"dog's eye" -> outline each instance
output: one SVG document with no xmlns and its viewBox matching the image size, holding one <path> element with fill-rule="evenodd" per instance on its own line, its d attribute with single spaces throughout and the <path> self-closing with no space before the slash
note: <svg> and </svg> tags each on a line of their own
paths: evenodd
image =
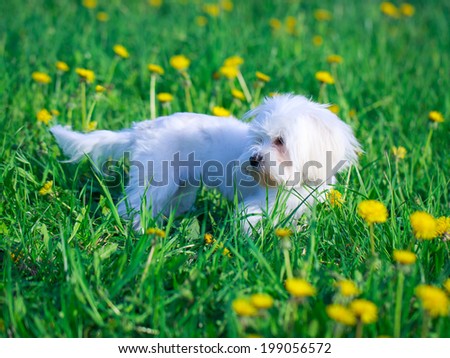
<svg viewBox="0 0 450 358">
<path fill-rule="evenodd" d="M 283 137 L 277 137 L 273 142 L 274 145 L 277 146 L 282 146 L 284 145 L 284 141 Z"/>
</svg>

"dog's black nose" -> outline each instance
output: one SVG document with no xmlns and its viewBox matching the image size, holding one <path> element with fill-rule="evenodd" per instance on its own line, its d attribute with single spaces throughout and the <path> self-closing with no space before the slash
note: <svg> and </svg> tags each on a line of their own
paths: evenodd
<svg viewBox="0 0 450 358">
<path fill-rule="evenodd" d="M 249 159 L 250 165 L 253 167 L 258 167 L 263 158 L 262 155 L 258 154 L 253 154 Z"/>
</svg>

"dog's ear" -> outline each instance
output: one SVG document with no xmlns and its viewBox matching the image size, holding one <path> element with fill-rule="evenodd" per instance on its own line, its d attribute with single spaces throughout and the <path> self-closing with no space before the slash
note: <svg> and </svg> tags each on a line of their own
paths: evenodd
<svg viewBox="0 0 450 358">
<path fill-rule="evenodd" d="M 329 110 L 324 107 L 316 105 L 317 107 L 304 113 L 297 118 L 298 124 L 290 135 L 294 145 L 289 146 L 292 151 L 290 154 L 296 172 L 300 174 L 302 184 L 314 186 L 318 186 L 324 182 L 328 183 L 332 183 L 335 175 L 339 172 L 347 168 L 351 165 L 357 162 L 357 152 L 360 151 L 360 146 L 353 133 L 352 129 Z"/>
<path fill-rule="evenodd" d="M 264 114 L 262 113 L 266 112 L 266 107 L 265 105 L 267 101 L 267 99 L 265 99 L 263 103 L 260 105 L 248 111 L 243 115 L 242 119 L 247 122 L 261 114 Z"/>
</svg>

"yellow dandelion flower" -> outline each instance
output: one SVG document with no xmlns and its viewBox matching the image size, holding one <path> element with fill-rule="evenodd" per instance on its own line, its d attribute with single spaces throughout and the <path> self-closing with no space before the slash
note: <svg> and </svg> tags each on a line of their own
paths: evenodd
<svg viewBox="0 0 450 358">
<path fill-rule="evenodd" d="M 344 306 L 340 304 L 331 304 L 326 307 L 326 312 L 328 316 L 336 322 L 351 326 L 356 324 L 356 321 L 357 323 L 356 317 L 352 311 Z"/>
<path fill-rule="evenodd" d="M 280 20 L 276 18 L 272 18 L 269 20 L 269 24 L 273 31 L 275 31 L 279 30 L 282 26 L 282 24 Z"/>
<path fill-rule="evenodd" d="M 106 88 L 104 86 L 100 85 L 96 85 L 95 90 L 98 93 L 102 93 L 106 91 Z"/>
<path fill-rule="evenodd" d="M 318 71 L 317 73 L 316 71 L 315 77 L 319 82 L 332 85 L 333 83 L 334 85 L 335 81 L 332 75 L 327 71 Z"/>
<path fill-rule="evenodd" d="M 242 101 L 245 100 L 245 96 L 243 92 L 240 90 L 236 89 L 232 89 L 231 92 L 231 93 L 234 98 Z"/>
<path fill-rule="evenodd" d="M 254 316 L 258 314 L 257 308 L 253 306 L 249 300 L 245 298 L 239 298 L 232 301 L 232 307 L 235 313 L 240 316 Z"/>
<path fill-rule="evenodd" d="M 446 280 L 443 285 L 448 294 L 450 295 L 450 278 L 446 279 Z"/>
<path fill-rule="evenodd" d="M 394 250 L 393 255 L 394 260 L 398 263 L 404 265 L 410 265 L 416 262 L 417 258 L 415 254 L 413 252 L 405 250 Z"/>
<path fill-rule="evenodd" d="M 36 82 L 42 84 L 48 84 L 51 82 L 51 78 L 48 74 L 41 72 L 40 72 L 37 71 L 32 73 L 32 79 Z"/>
<path fill-rule="evenodd" d="M 222 9 L 228 12 L 231 12 L 233 10 L 234 6 L 233 2 L 229 0 L 221 0 L 220 3 L 220 7 L 221 5 Z"/>
<path fill-rule="evenodd" d="M 272 79 L 269 76 L 261 72 L 257 71 L 255 74 L 257 79 L 262 82 L 268 82 Z"/>
<path fill-rule="evenodd" d="M 387 209 L 384 204 L 378 201 L 374 200 L 365 200 L 358 204 L 357 211 L 359 216 L 363 218 L 368 224 L 379 223 L 383 223 L 387 221 L 388 213 Z"/>
<path fill-rule="evenodd" d="M 219 69 L 219 73 L 229 79 L 233 79 L 237 77 L 239 73 L 239 69 L 237 67 L 233 66 L 223 66 Z"/>
<path fill-rule="evenodd" d="M 223 256 L 231 257 L 231 253 L 229 249 L 227 248 L 223 248 L 222 253 Z"/>
<path fill-rule="evenodd" d="M 44 196 L 52 192 L 53 182 L 54 181 L 46 181 L 43 186 L 39 191 L 39 195 Z"/>
<path fill-rule="evenodd" d="M 437 111 L 432 111 L 430 112 L 429 113 L 429 120 L 433 122 L 440 123 L 444 122 L 444 118 L 442 114 L 443 113 L 441 113 Z"/>
<path fill-rule="evenodd" d="M 163 93 L 159 93 L 157 96 L 158 101 L 162 103 L 170 103 L 173 99 L 173 95 L 169 94 L 171 93 L 161 92 Z"/>
<path fill-rule="evenodd" d="M 318 35 L 314 35 L 316 36 L 313 36 L 312 41 L 313 45 L 317 47 L 322 45 L 323 44 L 323 40 L 322 36 Z"/>
<path fill-rule="evenodd" d="M 318 21 L 330 21 L 332 16 L 330 11 L 323 9 L 316 9 L 318 10 L 314 11 L 314 18 Z"/>
<path fill-rule="evenodd" d="M 47 126 L 53 117 L 51 113 L 46 109 L 41 109 L 36 115 L 37 121 L 46 124 Z"/>
<path fill-rule="evenodd" d="M 351 297 L 359 295 L 361 292 L 353 281 L 349 280 L 341 280 L 336 283 L 336 285 L 339 289 L 340 294 L 345 297 Z"/>
<path fill-rule="evenodd" d="M 262 293 L 258 293 L 254 294 L 250 297 L 250 301 L 253 306 L 259 309 L 268 309 L 272 307 L 274 303 L 274 299 L 268 294 Z"/>
<path fill-rule="evenodd" d="M 340 107 L 339 106 L 335 104 L 332 104 L 328 106 L 328 111 L 329 109 L 332 113 L 337 114 L 339 113 L 340 109 Z"/>
<path fill-rule="evenodd" d="M 202 27 L 206 26 L 208 22 L 208 19 L 204 16 L 197 16 L 195 21 L 196 21 L 197 26 Z"/>
<path fill-rule="evenodd" d="M 253 333 L 248 334 L 245 338 L 251 338 L 249 339 L 254 338 L 264 338 L 263 336 Z"/>
<path fill-rule="evenodd" d="M 98 12 L 96 16 L 97 20 L 101 22 L 107 22 L 109 19 L 109 15 L 105 12 Z"/>
<path fill-rule="evenodd" d="M 21 254 L 20 256 L 20 253 L 14 254 L 16 253 L 11 253 L 10 255 L 11 259 L 15 262 L 13 263 L 17 263 L 23 258 Z"/>
<path fill-rule="evenodd" d="M 231 257 L 231 253 L 229 249 L 225 247 L 223 243 L 222 242 L 218 242 L 214 239 L 213 238 L 211 243 L 214 244 L 214 251 L 216 251 L 218 249 L 222 250 L 222 255 L 225 256 Z M 208 237 L 207 237 L 208 239 L 210 238 Z"/>
<path fill-rule="evenodd" d="M 415 11 L 415 7 L 412 5 L 408 3 L 404 3 L 400 5 L 400 11 L 403 16 L 405 16 L 410 17 L 414 15 Z"/>
<path fill-rule="evenodd" d="M 285 281 L 285 285 L 286 289 L 292 296 L 301 298 L 315 296 L 316 292 L 316 290 L 310 283 L 303 279 L 297 278 L 289 278 Z"/>
<path fill-rule="evenodd" d="M 229 66 L 238 67 L 244 63 L 244 59 L 242 57 L 238 56 L 233 56 L 226 58 L 224 62 L 224 66 Z"/>
<path fill-rule="evenodd" d="M 70 68 L 69 68 L 68 64 L 62 61 L 58 61 L 55 63 L 55 67 L 58 68 L 56 69 L 62 72 L 66 72 L 69 71 Z"/>
<path fill-rule="evenodd" d="M 327 11 L 329 10 L 322 9 L 318 9 L 314 11 L 314 16 L 317 21 L 327 21 L 331 20 L 332 16 L 331 12 Z"/>
<path fill-rule="evenodd" d="M 87 126 L 87 130 L 88 132 L 93 131 L 97 128 L 97 124 L 99 124 L 95 121 L 90 121 Z"/>
<path fill-rule="evenodd" d="M 146 234 L 151 235 L 153 235 L 161 238 L 165 238 L 166 236 L 166 235 L 165 231 L 158 228 L 149 228 L 148 230 L 147 228 Z"/>
<path fill-rule="evenodd" d="M 397 147 L 393 146 L 391 149 L 391 151 L 393 155 L 397 160 L 401 160 L 405 158 L 407 153 L 407 151 L 405 147 L 401 146 Z"/>
<path fill-rule="evenodd" d="M 286 228 L 277 228 L 275 231 L 275 235 L 280 238 L 284 238 L 289 237 L 292 235 L 292 231 L 290 229 Z"/>
<path fill-rule="evenodd" d="M 148 70 L 152 73 L 158 74 L 159 75 L 163 75 L 165 73 L 163 68 L 161 66 L 154 64 L 151 63 L 147 65 Z"/>
<path fill-rule="evenodd" d="M 212 17 L 218 17 L 220 13 L 220 7 L 216 4 L 206 4 L 203 6 L 203 10 L 204 12 Z"/>
<path fill-rule="evenodd" d="M 56 109 L 52 109 L 50 112 L 53 114 L 51 115 L 58 116 L 60 115 L 60 112 Z"/>
<path fill-rule="evenodd" d="M 82 3 L 83 6 L 90 9 L 93 9 L 97 7 L 97 0 L 83 0 Z"/>
<path fill-rule="evenodd" d="M 437 223 L 435 218 L 431 215 L 425 212 L 418 211 L 411 214 L 410 218 L 410 222 L 413 229 L 414 236 L 419 239 L 429 240 L 435 238 L 437 235 Z"/>
<path fill-rule="evenodd" d="M 367 324 L 373 323 L 377 321 L 378 317 L 378 309 L 376 305 L 372 302 L 368 300 L 362 299 L 356 299 L 350 303 L 350 309 L 354 314 L 362 323 Z"/>
<path fill-rule="evenodd" d="M 214 243 L 213 237 L 212 234 L 208 233 L 207 232 L 204 236 L 204 240 L 205 244 L 209 245 L 213 243 Z"/>
<path fill-rule="evenodd" d="M 162 6 L 162 0 L 148 0 L 148 4 L 153 7 L 158 8 Z"/>
<path fill-rule="evenodd" d="M 339 55 L 335 54 L 334 54 L 327 56 L 327 62 L 331 64 L 338 64 L 343 62 L 343 57 Z"/>
<path fill-rule="evenodd" d="M 421 301 L 423 307 L 428 313 L 431 317 L 444 316 L 448 315 L 449 307 L 449 300 L 447 296 L 443 290 L 437 287 L 432 286 L 423 284 L 416 287 L 415 292 L 417 296 Z"/>
<path fill-rule="evenodd" d="M 326 194 L 326 197 L 329 202 L 331 206 L 336 207 L 340 207 L 343 205 L 344 201 L 342 197 L 342 192 L 341 194 L 338 190 L 332 189 Z"/>
<path fill-rule="evenodd" d="M 222 107 L 218 106 L 214 106 L 212 110 L 212 112 L 214 116 L 223 117 L 227 117 L 231 115 L 231 112 L 228 110 Z"/>
<path fill-rule="evenodd" d="M 395 18 L 398 18 L 400 13 L 398 8 L 393 4 L 390 2 L 383 2 L 382 4 L 381 2 L 380 8 L 381 12 L 387 16 Z"/>
<path fill-rule="evenodd" d="M 82 68 L 76 68 L 75 72 L 80 76 L 80 78 L 88 83 L 92 83 L 95 79 L 95 73 L 91 70 L 86 69 Z"/>
<path fill-rule="evenodd" d="M 436 219 L 437 230 L 436 228 L 437 237 L 438 236 L 442 236 L 448 234 L 446 233 L 450 233 L 450 217 L 447 217 L 443 216 Z"/>
<path fill-rule="evenodd" d="M 190 61 L 186 56 L 182 55 L 175 55 L 170 58 L 170 65 L 175 69 L 179 71 L 185 71 L 190 65 Z"/>
<path fill-rule="evenodd" d="M 296 18 L 292 16 L 288 16 L 286 19 L 286 29 L 287 33 L 291 34 L 291 35 L 295 34 L 296 30 L 296 24 L 297 22 Z"/>
<path fill-rule="evenodd" d="M 117 44 L 113 46 L 113 49 L 114 53 L 120 57 L 125 59 L 129 57 L 129 53 L 127 49 L 122 45 L 118 44 Z"/>
</svg>

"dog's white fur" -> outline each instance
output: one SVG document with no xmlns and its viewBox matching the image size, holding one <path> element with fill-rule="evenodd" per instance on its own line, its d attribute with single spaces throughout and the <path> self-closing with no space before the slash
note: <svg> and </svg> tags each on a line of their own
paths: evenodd
<svg viewBox="0 0 450 358">
<path fill-rule="evenodd" d="M 134 220 L 136 229 L 141 226 L 139 213 L 144 196 L 153 216 L 168 215 L 174 209 L 178 215 L 192 208 L 201 180 L 205 186 L 216 187 L 229 201 L 237 197 L 240 207 L 237 212 L 244 214 L 243 227 L 247 230 L 258 223 L 264 214 L 274 215 L 275 219 L 284 217 L 299 218 L 315 200 L 323 200 L 325 193 L 335 181 L 335 172 L 331 173 L 326 168 L 333 168 L 342 160 L 344 164 L 336 171 L 341 171 L 357 161 L 357 153 L 360 147 L 350 127 L 343 122 L 324 105 L 317 104 L 304 97 L 286 94 L 265 99 L 264 103 L 247 113 L 246 118 L 254 118 L 249 124 L 233 118 L 220 118 L 201 114 L 179 113 L 135 124 L 132 128 L 116 132 L 101 130 L 85 134 L 75 132 L 61 126 L 54 126 L 51 130 L 63 152 L 73 161 L 77 161 L 87 154 L 99 168 L 107 158 L 121 158 L 125 152 L 129 153 L 132 162 L 141 164 L 131 166 L 129 182 L 126 188 L 127 200 L 135 216 Z M 172 162 L 176 153 L 180 160 L 188 160 L 190 155 L 199 162 L 194 168 L 180 167 L 176 171 Z M 119 212 L 125 216 L 131 214 L 124 200 L 119 205 Z M 205 180 L 208 164 L 210 173 L 216 172 L 212 179 Z M 230 170 L 227 164 L 238 161 L 239 165 Z M 166 179 L 168 185 L 151 185 Z M 223 173 L 217 172 L 216 168 L 219 164 L 223 166 Z M 331 160 L 327 157 L 327 152 L 331 152 Z"/>
</svg>

